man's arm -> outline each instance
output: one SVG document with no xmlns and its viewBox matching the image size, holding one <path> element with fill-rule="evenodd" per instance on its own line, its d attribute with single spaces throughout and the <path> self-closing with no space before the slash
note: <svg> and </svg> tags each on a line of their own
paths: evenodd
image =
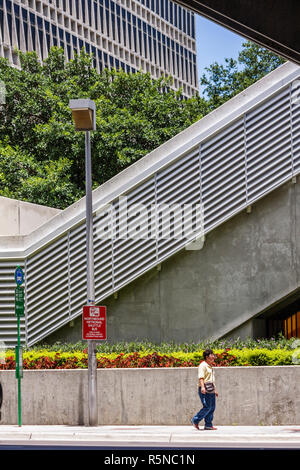
<svg viewBox="0 0 300 470">
<path fill-rule="evenodd" d="M 201 389 L 201 393 L 205 394 L 206 392 L 204 384 L 204 380 L 205 379 L 201 378 L 199 380 L 199 386 Z"/>
</svg>

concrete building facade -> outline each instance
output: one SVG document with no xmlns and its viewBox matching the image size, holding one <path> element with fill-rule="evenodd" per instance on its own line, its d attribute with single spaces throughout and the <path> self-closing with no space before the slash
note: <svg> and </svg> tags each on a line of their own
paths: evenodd
<svg viewBox="0 0 300 470">
<path fill-rule="evenodd" d="M 63 47 L 66 60 L 70 60 L 83 49 L 88 53 L 93 54 L 94 65 L 98 71 L 108 68 L 121 69 L 128 73 L 139 71 L 150 73 L 153 78 L 158 78 L 163 75 L 173 77 L 174 82 L 172 86 L 176 89 L 182 88 L 184 96 L 193 96 L 198 90 L 198 84 L 196 58 L 195 21 L 194 13 L 169 0 L 0 0 L 0 56 L 8 58 L 11 64 L 19 66 L 19 59 L 15 49 L 23 51 L 35 51 L 42 60 L 46 58 L 52 46 Z"/>
</svg>

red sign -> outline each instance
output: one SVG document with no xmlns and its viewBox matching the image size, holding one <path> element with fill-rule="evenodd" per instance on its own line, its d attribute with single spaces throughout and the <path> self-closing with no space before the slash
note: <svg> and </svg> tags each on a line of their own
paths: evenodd
<svg viewBox="0 0 300 470">
<path fill-rule="evenodd" d="M 83 309 L 82 326 L 83 340 L 106 340 L 106 306 L 84 306 Z"/>
</svg>

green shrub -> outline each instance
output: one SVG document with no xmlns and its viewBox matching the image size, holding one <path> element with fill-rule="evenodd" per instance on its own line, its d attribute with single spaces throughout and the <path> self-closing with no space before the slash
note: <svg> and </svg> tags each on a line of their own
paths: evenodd
<svg viewBox="0 0 300 470">
<path fill-rule="evenodd" d="M 246 350 L 248 349 L 240 350 L 233 350 L 229 352 L 237 357 L 234 365 L 246 366 L 244 365 L 255 366 L 267 366 L 288 365 L 292 365 L 292 360 L 293 350 L 289 350 L 279 349 L 270 350 L 266 349 L 260 349 Z"/>
</svg>

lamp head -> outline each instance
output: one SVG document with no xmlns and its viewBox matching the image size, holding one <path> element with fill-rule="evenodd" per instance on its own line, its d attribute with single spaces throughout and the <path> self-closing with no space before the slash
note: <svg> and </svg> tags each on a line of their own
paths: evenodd
<svg viewBox="0 0 300 470">
<path fill-rule="evenodd" d="M 73 99 L 69 101 L 69 106 L 72 112 L 72 116 L 74 121 L 76 131 L 88 131 L 96 129 L 96 119 L 95 115 L 96 107 L 94 101 L 87 99 Z"/>
</svg>

